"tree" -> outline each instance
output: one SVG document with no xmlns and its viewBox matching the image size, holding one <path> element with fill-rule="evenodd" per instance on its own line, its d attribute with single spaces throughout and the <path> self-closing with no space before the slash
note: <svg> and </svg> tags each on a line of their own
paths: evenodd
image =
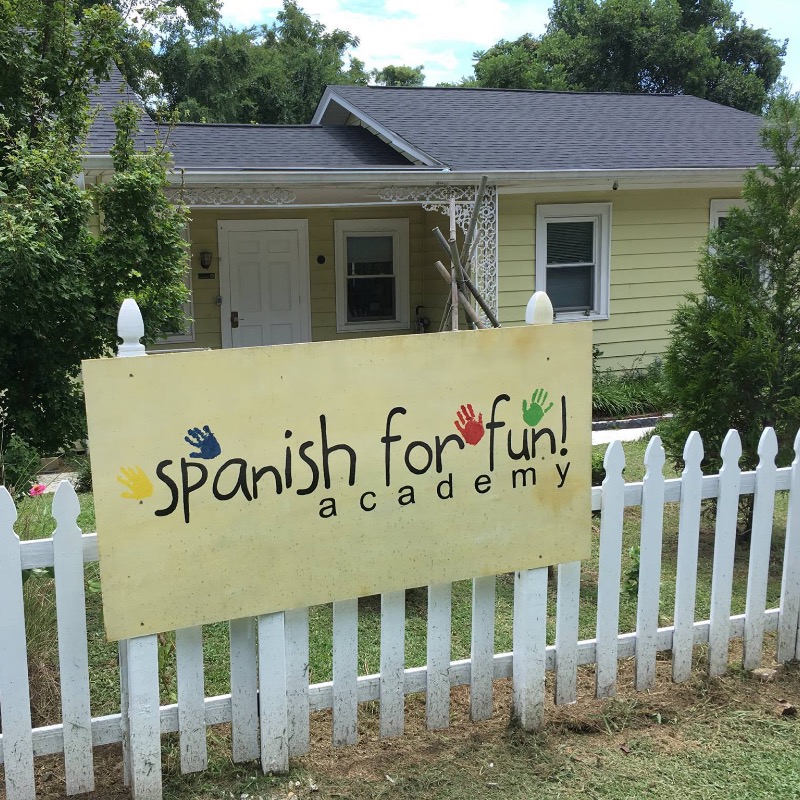
<svg viewBox="0 0 800 800">
<path fill-rule="evenodd" d="M 699 430 L 704 439 L 707 465 L 714 470 L 720 466 L 719 447 L 729 427 L 736 428 L 742 437 L 744 466 L 751 469 L 757 465 L 757 445 L 763 427 L 772 425 L 776 429 L 784 458 L 788 453 L 800 422 L 800 101 L 783 96 L 775 100 L 762 133 L 763 144 L 774 156 L 775 166 L 760 166 L 746 175 L 742 194 L 747 203 L 746 210 L 733 209 L 724 227 L 709 234 L 708 245 L 701 259 L 699 275 L 703 293 L 689 295 L 675 315 L 671 340 L 664 362 L 665 385 L 675 416 L 664 425 L 663 435 L 668 451 L 677 460 L 690 430 Z"/>
<path fill-rule="evenodd" d="M 326 85 L 340 83 L 367 83 L 369 76 L 360 60 L 351 57 L 345 67 L 347 52 L 358 45 L 358 38 L 338 28 L 328 32 L 322 24 L 313 20 L 292 0 L 285 1 L 273 25 L 238 30 L 221 26 L 215 28 L 211 36 L 199 39 L 184 33 L 165 43 L 156 60 L 156 69 L 161 78 L 163 106 L 169 113 L 174 111 L 185 121 L 282 124 L 305 123 L 310 120 Z"/>
<path fill-rule="evenodd" d="M 94 270 L 95 301 L 99 314 L 105 314 L 98 321 L 104 329 L 106 343 L 115 341 L 116 317 L 121 301 L 133 296 L 141 310 L 148 340 L 152 341 L 162 336 L 182 330 L 185 324 L 182 306 L 188 296 L 184 280 L 187 264 L 187 243 L 183 233 L 188 220 L 188 208 L 170 202 L 164 193 L 167 177 L 169 154 L 161 143 L 144 153 L 135 151 L 134 140 L 141 112 L 132 104 L 122 104 L 112 112 L 117 129 L 116 141 L 111 150 L 114 172 L 109 182 L 97 188 L 97 204 L 104 221 L 102 232 L 96 247 Z"/>
<path fill-rule="evenodd" d="M 221 0 L 139 0 L 135 3 L 125 0 L 80 0 L 74 5 L 76 13 L 75 22 L 81 23 L 86 10 L 103 4 L 116 11 L 120 20 L 119 40 L 115 49 L 115 60 L 130 86 L 144 99 L 157 94 L 160 90 L 157 72 L 157 54 L 172 42 L 182 37 L 207 37 L 219 22 Z"/>
<path fill-rule="evenodd" d="M 514 89 L 527 89 L 531 88 L 561 90 L 570 88 L 565 73 L 563 65 L 552 66 L 539 58 L 540 40 L 529 34 L 525 34 L 513 41 L 502 40 L 487 50 L 476 52 L 474 70 L 477 85 L 484 87 Z"/>
<path fill-rule="evenodd" d="M 526 35 L 513 42 L 504 42 L 476 55 L 475 75 L 481 85 L 514 88 L 570 89 L 591 91 L 687 93 L 754 113 L 761 113 L 779 77 L 787 44 L 772 39 L 765 30 L 749 27 L 741 14 L 735 13 L 729 0 L 555 0 L 546 33 L 538 39 Z"/>
<path fill-rule="evenodd" d="M 154 292 L 161 300 L 150 302 L 152 330 L 162 330 L 175 319 L 183 286 L 182 275 L 177 284 L 161 270 L 158 283 L 150 280 L 150 265 L 98 261 L 103 250 L 89 233 L 88 220 L 93 211 L 90 197 L 75 180 L 82 168 L 80 151 L 89 123 L 89 96 L 93 82 L 107 76 L 107 68 L 122 31 L 119 15 L 107 6 L 86 8 L 81 17 L 73 0 L 31 2 L 0 6 L 0 270 L 0 373 L 8 424 L 19 437 L 50 453 L 77 440 L 84 434 L 85 424 L 79 377 L 81 359 L 101 355 L 116 343 L 114 320 L 121 296 L 105 288 L 112 279 L 121 291 Z M 104 192 L 117 196 L 127 180 L 129 199 L 135 183 L 153 199 L 163 187 L 163 174 L 150 162 L 141 170 L 133 157 Z M 143 218 L 132 202 L 115 203 L 113 228 L 133 231 Z M 156 205 L 149 213 L 163 214 L 164 208 Z M 110 209 L 109 196 L 100 199 Z M 165 253 L 172 246 L 164 241 Z"/>
<path fill-rule="evenodd" d="M 388 65 L 380 70 L 373 70 L 370 74 L 375 83 L 379 85 L 394 87 L 415 87 L 422 86 L 425 80 L 424 71 L 424 65 L 420 65 L 416 67 Z"/>
</svg>

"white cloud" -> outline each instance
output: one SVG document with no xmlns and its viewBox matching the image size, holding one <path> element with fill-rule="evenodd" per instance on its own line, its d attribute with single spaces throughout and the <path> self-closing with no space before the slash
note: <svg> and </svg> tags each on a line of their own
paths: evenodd
<svg viewBox="0 0 800 800">
<path fill-rule="evenodd" d="M 363 60 L 368 68 L 380 68 L 388 64 L 425 65 L 426 83 L 433 85 L 439 81 L 455 80 L 471 72 L 471 56 L 473 51 L 488 48 L 502 38 L 513 39 L 526 32 L 541 33 L 547 21 L 547 2 L 540 0 L 518 4 L 515 0 L 455 0 L 445 3 L 428 0 L 378 0 L 374 2 L 359 0 L 300 0 L 304 11 L 330 29 L 341 28 L 360 38 L 360 45 L 354 55 Z M 271 0 L 224 0 L 223 13 L 226 22 L 240 26 L 273 20 L 282 4 Z"/>
</svg>

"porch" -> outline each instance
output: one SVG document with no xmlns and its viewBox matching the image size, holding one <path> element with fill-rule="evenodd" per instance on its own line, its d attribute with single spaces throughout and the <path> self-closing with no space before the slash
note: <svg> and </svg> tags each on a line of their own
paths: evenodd
<svg viewBox="0 0 800 800">
<path fill-rule="evenodd" d="M 222 187 L 217 185 L 184 188 L 183 199 L 192 211 L 189 225 L 191 302 L 186 313 L 193 320 L 184 334 L 169 338 L 160 348 L 213 348 L 275 344 L 439 330 L 447 310 L 449 289 L 433 264 L 438 260 L 449 263 L 431 231 L 438 226 L 447 237 L 452 199 L 461 243 L 477 192 L 478 186 L 372 186 Z M 495 187 L 487 187 L 478 224 L 478 244 L 472 268 L 475 281 L 492 308 L 497 310 L 497 204 Z"/>
</svg>

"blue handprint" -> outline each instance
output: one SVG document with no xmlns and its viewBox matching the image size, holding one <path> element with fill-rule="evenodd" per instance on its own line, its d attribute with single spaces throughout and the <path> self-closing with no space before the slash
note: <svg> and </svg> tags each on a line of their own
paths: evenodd
<svg viewBox="0 0 800 800">
<path fill-rule="evenodd" d="M 198 448 L 200 452 L 192 452 L 189 457 L 209 460 L 218 457 L 221 452 L 221 448 L 215 436 L 208 425 L 205 425 L 202 430 L 199 428 L 192 428 L 187 431 L 188 435 L 184 437 L 186 442 L 193 447 Z"/>
</svg>

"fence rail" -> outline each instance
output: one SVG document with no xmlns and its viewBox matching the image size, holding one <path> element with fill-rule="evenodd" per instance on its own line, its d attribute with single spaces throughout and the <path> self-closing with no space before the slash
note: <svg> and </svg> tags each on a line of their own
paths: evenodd
<svg viewBox="0 0 800 800">
<path fill-rule="evenodd" d="M 596 638 L 579 640 L 580 562 L 558 566 L 555 645 L 546 645 L 548 570 L 539 568 L 514 574 L 513 652 L 494 653 L 495 577 L 480 577 L 473 580 L 471 657 L 451 661 L 451 585 L 428 587 L 427 666 L 405 668 L 405 594 L 399 591 L 381 596 L 380 673 L 358 676 L 358 603 L 354 598 L 333 603 L 333 681 L 308 685 L 309 621 L 307 608 L 230 622 L 231 693 L 205 698 L 201 628 L 176 631 L 178 703 L 160 707 L 157 643 L 152 635 L 120 643 L 121 713 L 91 719 L 89 712 L 89 683 L 83 565 L 98 560 L 96 535 L 79 533 L 77 495 L 66 481 L 59 486 L 52 505 L 57 527 L 51 539 L 20 542 L 13 529 L 17 511 L 5 489 L 0 488 L 0 691 L 0 755 L 9 800 L 35 797 L 34 757 L 64 753 L 67 795 L 93 789 L 93 747 L 122 742 L 126 776 L 137 798 L 161 796 L 160 736 L 179 732 L 182 772 L 202 771 L 207 766 L 206 728 L 232 722 L 233 761 L 261 760 L 263 770 L 286 771 L 290 759 L 309 750 L 309 714 L 332 708 L 334 744 L 356 743 L 358 704 L 379 700 L 381 737 L 402 736 L 406 694 L 425 692 L 427 725 L 431 730 L 448 726 L 451 687 L 470 685 L 471 718 L 484 719 L 492 715 L 493 680 L 512 678 L 514 711 L 524 729 L 533 730 L 544 722 L 545 672 L 555 672 L 555 703 L 563 704 L 577 701 L 577 667 L 595 664 L 596 697 L 614 696 L 619 659 L 635 657 L 635 688 L 644 689 L 654 685 L 657 654 L 672 651 L 673 681 L 689 678 L 695 646 L 708 646 L 708 674 L 717 675 L 728 669 L 730 640 L 743 640 L 743 666 L 749 670 L 761 664 L 765 634 L 777 632 L 777 660 L 800 659 L 800 454 L 788 468 L 775 468 L 776 434 L 768 428 L 761 438 L 759 468 L 741 473 L 739 435 L 731 430 L 722 448 L 723 466 L 718 476 L 701 475 L 702 443 L 695 433 L 687 443 L 682 477 L 663 479 L 664 451 L 656 436 L 645 454 L 646 475 L 641 483 L 624 483 L 624 452 L 617 441 L 605 453 L 606 479 L 592 490 L 592 510 L 601 512 Z M 23 599 L 22 570 L 51 567 L 55 572 L 63 723 L 34 729 L 31 723 Z M 630 506 L 642 508 L 636 632 L 619 633 L 623 514 Z M 674 625 L 658 627 L 664 504 L 680 503 Z M 702 499 L 717 498 L 710 620 L 695 620 L 699 522 Z M 754 522 L 750 547 L 745 614 L 730 615 L 737 513 L 741 495 L 754 495 Z M 774 521 L 774 501 L 777 492 L 789 492 L 779 608 L 766 609 L 768 571 Z M 794 451 L 800 453 L 800 433 Z"/>
</svg>

